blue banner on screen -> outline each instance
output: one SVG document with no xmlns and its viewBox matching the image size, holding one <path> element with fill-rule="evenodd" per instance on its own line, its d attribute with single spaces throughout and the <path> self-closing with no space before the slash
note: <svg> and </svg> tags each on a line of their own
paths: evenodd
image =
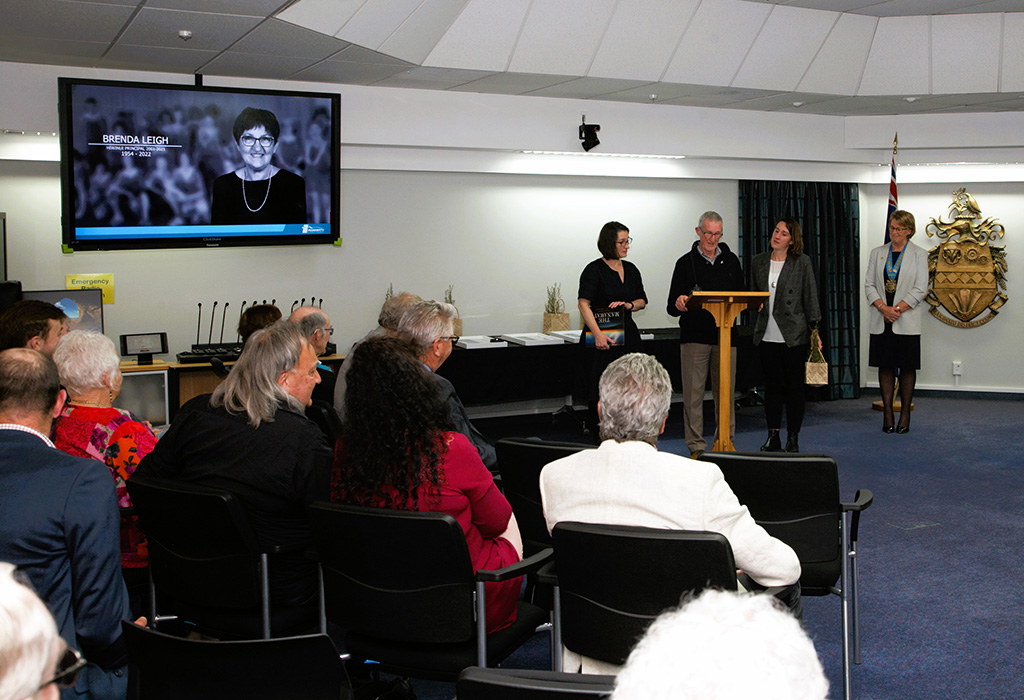
<svg viewBox="0 0 1024 700">
<path fill-rule="evenodd" d="M 340 229 L 340 96 L 333 94 L 86 80 L 59 79 L 62 203 L 65 245 L 72 250 L 333 243 Z"/>
</svg>

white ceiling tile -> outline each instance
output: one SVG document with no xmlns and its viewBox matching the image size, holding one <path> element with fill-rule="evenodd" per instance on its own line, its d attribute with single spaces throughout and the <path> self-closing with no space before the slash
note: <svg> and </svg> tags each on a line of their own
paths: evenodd
<svg viewBox="0 0 1024 700">
<path fill-rule="evenodd" d="M 981 2 L 971 8 L 970 12 L 1015 12 L 1017 13 L 1024 12 L 1024 0 L 992 0 L 989 2 Z"/>
<path fill-rule="evenodd" d="M 443 68 L 415 67 L 395 74 L 387 78 L 376 81 L 375 85 L 385 87 L 397 87 L 419 89 L 447 90 L 487 76 L 493 74 L 485 71 L 473 71 L 457 69 Z"/>
<path fill-rule="evenodd" d="M 784 111 L 798 113 L 808 113 L 815 112 L 815 106 L 838 98 L 827 95 L 784 92 L 754 98 L 735 104 L 735 108 L 763 111 Z"/>
<path fill-rule="evenodd" d="M 605 95 L 623 90 L 652 84 L 644 81 L 626 80 L 603 78 L 584 77 L 526 93 L 533 96 L 569 98 L 580 99 L 599 98 L 604 99 Z"/>
<path fill-rule="evenodd" d="M 588 75 L 595 77 L 616 78 L 654 81 L 659 80 L 666 69 L 700 0 L 681 0 L 667 3 L 662 0 L 635 0 L 621 3 L 617 6 L 610 25 L 599 47 Z"/>
<path fill-rule="evenodd" d="M 893 17 L 915 15 L 933 15 L 943 12 L 959 13 L 972 11 L 968 7 L 976 3 L 966 0 L 888 0 L 871 8 L 871 13 L 881 17 Z"/>
<path fill-rule="evenodd" d="M 380 64 L 395 66 L 401 66 L 402 71 L 414 64 L 410 63 L 397 58 L 355 45 L 349 45 L 338 54 L 330 58 L 334 60 L 349 62 Z"/>
<path fill-rule="evenodd" d="M 187 45 L 178 35 L 179 30 L 185 29 L 194 32 L 187 44 L 188 49 L 223 50 L 242 37 L 259 23 L 260 18 L 231 15 L 220 15 L 173 10 L 149 9 L 143 8 L 135 17 L 118 41 L 128 44 L 158 46 L 169 48 L 181 48 Z"/>
<path fill-rule="evenodd" d="M 298 72 L 312 65 L 315 61 L 311 59 L 267 55 L 232 51 L 228 51 L 219 55 L 204 66 L 202 73 L 214 75 L 236 76 L 271 79 L 286 79 Z"/>
<path fill-rule="evenodd" d="M 277 18 L 310 29 L 322 32 L 329 35 L 335 36 L 367 0 L 299 0 L 277 15 Z"/>
<path fill-rule="evenodd" d="M 499 73 L 453 88 L 452 91 L 473 92 L 514 95 L 522 94 L 574 79 L 574 76 L 535 74 L 509 73 Z"/>
<path fill-rule="evenodd" d="M 836 13 L 787 7 L 776 7 L 770 14 L 753 43 L 732 84 L 738 87 L 748 87 L 794 91 L 826 38 L 841 15 Z"/>
<path fill-rule="evenodd" d="M 283 4 L 282 0 L 146 0 L 145 4 L 146 8 L 160 8 L 212 13 L 254 16 L 262 18 L 272 14 Z M 134 6 L 140 3 L 136 1 L 128 3 Z"/>
<path fill-rule="evenodd" d="M 931 89 L 929 59 L 929 17 L 912 17 L 881 18 L 878 24 L 861 83 L 858 91 L 859 95 L 886 95 L 929 94 Z"/>
<path fill-rule="evenodd" d="M 83 2 L 69 2 L 65 0 L 4 0 L 3 7 L 4 13 L 0 35 L 4 37 L 30 37 L 63 41 L 108 42 L 112 41 L 132 15 L 133 8 L 117 5 L 108 5 Z"/>
<path fill-rule="evenodd" d="M 730 85 L 747 52 L 772 9 L 769 5 L 738 0 L 721 0 L 717 2 L 705 2 L 700 5 L 689 25 L 679 48 L 663 78 L 667 82 L 719 85 Z M 728 31 L 722 31 L 722 27 L 728 27 Z"/>
<path fill-rule="evenodd" d="M 472 0 L 463 11 L 424 61 L 424 65 L 502 71 L 507 67 L 529 7 L 531 0 Z"/>
<path fill-rule="evenodd" d="M 509 65 L 511 71 L 526 73 L 585 75 L 590 67 L 597 49 L 607 28 L 616 0 L 561 0 L 557 2 L 533 2 Z"/>
<path fill-rule="evenodd" d="M 119 43 L 110 49 L 104 57 L 96 63 L 96 67 L 114 69 L 137 69 L 176 73 L 193 73 L 198 71 L 218 54 L 214 51 L 197 49 L 193 47 L 185 48 L 170 48 L 134 45 Z"/>
<path fill-rule="evenodd" d="M 377 50 L 400 25 L 410 17 L 422 0 L 367 0 L 336 35 L 344 40 Z"/>
<path fill-rule="evenodd" d="M 658 82 L 615 92 L 604 95 L 601 99 L 612 101 L 659 103 L 691 95 L 703 93 L 709 90 L 709 86 L 703 85 L 698 86 L 685 84 Z M 655 99 L 651 99 L 651 95 L 655 95 Z"/>
<path fill-rule="evenodd" d="M 34 63 L 58 63 L 62 65 L 81 66 L 92 66 L 108 50 L 109 42 L 67 41 L 42 43 L 35 37 L 11 35 L 0 28 L 0 60 Z"/>
<path fill-rule="evenodd" d="M 469 0 L 425 0 L 412 14 L 379 48 L 380 51 L 417 63 L 422 63 L 431 52 L 441 38 L 452 25 Z"/>
<path fill-rule="evenodd" d="M 663 104 L 709 107 L 726 106 L 761 97 L 773 93 L 769 91 L 739 88 L 717 87 L 709 87 L 708 91 L 670 100 L 666 100 Z"/>
<path fill-rule="evenodd" d="M 936 16 L 931 18 L 932 42 L 932 91 L 937 93 L 996 92 L 999 86 L 1000 41 L 1002 18 L 999 14 L 973 14 Z"/>
<path fill-rule="evenodd" d="M 816 92 L 837 95 L 854 95 L 860 82 L 877 22 L 877 18 L 847 13 L 840 15 L 839 21 L 832 30 L 797 87 L 802 92 Z"/>
<path fill-rule="evenodd" d="M 232 46 L 232 50 L 255 54 L 262 53 L 274 55 L 319 59 L 328 57 L 351 45 L 342 40 L 275 19 L 271 19 L 262 23 Z"/>
<path fill-rule="evenodd" d="M 1024 14 L 1014 14 L 1004 16 L 1002 48 L 1001 77 L 1001 83 L 999 89 L 1004 92 L 1017 91 L 1024 91 Z"/>
<path fill-rule="evenodd" d="M 338 83 L 360 85 L 369 85 L 405 70 L 403 66 L 374 63 L 368 63 L 331 60 L 326 60 L 315 64 L 292 75 L 292 79 L 313 82 Z"/>
</svg>

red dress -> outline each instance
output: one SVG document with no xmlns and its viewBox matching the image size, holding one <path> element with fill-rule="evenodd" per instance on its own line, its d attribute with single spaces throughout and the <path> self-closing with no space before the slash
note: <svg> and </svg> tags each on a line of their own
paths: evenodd
<svg viewBox="0 0 1024 700">
<path fill-rule="evenodd" d="M 520 558 L 513 545 L 506 539 L 499 536 L 507 529 L 512 513 L 511 506 L 495 485 L 491 474 L 482 462 L 476 449 L 463 434 L 447 431 L 443 436 L 448 448 L 441 470 L 440 495 L 430 493 L 428 486 L 422 486 L 418 494 L 417 509 L 422 512 L 443 512 L 455 517 L 464 532 L 474 570 L 494 570 L 518 562 Z M 522 576 L 508 581 L 497 583 L 485 583 L 488 633 L 507 627 L 516 620 L 516 605 L 521 590 Z"/>
<path fill-rule="evenodd" d="M 115 483 L 119 507 L 131 506 L 125 482 L 141 461 L 156 445 L 157 439 L 149 428 L 128 412 L 115 408 L 77 406 L 68 404 L 55 420 L 52 432 L 52 440 L 57 448 L 72 455 L 98 460 L 106 464 Z M 121 535 L 122 566 L 130 568 L 145 566 L 147 561 L 146 542 L 136 526 L 134 516 L 122 516 Z"/>
</svg>

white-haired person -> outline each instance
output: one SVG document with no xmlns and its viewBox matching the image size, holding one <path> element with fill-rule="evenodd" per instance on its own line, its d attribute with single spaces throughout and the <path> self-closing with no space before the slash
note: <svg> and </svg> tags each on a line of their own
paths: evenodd
<svg viewBox="0 0 1024 700">
<path fill-rule="evenodd" d="M 68 398 L 61 412 L 54 421 L 51 438 L 56 448 L 73 455 L 101 461 L 107 466 L 115 483 L 119 506 L 126 507 L 131 505 L 125 482 L 135 470 L 139 463 L 156 445 L 157 439 L 150 427 L 128 411 L 113 406 L 123 383 L 119 355 L 112 341 L 99 332 L 78 330 L 69 332 L 59 341 L 53 355 L 62 384 L 68 392 Z M 123 517 L 121 529 L 122 567 L 138 568 L 146 565 L 145 540 L 133 522 Z"/>
<path fill-rule="evenodd" d="M 313 544 L 305 509 L 314 502 L 328 500 L 333 452 L 320 428 L 303 414 L 319 378 L 316 353 L 295 322 L 279 321 L 252 334 L 232 370 L 213 393 L 195 397 L 182 406 L 154 450 L 140 464 L 135 476 L 154 477 L 233 492 L 250 518 L 260 546 L 302 547 Z M 271 556 L 269 575 L 271 600 L 274 604 L 315 607 L 318 588 L 316 563 L 295 550 Z"/>
<path fill-rule="evenodd" d="M 730 541 L 737 567 L 744 573 L 744 586 L 770 588 L 798 618 L 803 613 L 798 581 L 801 570 L 797 554 L 786 544 L 768 534 L 739 502 L 715 464 L 658 451 L 656 441 L 665 428 L 672 390 L 667 370 L 652 356 L 632 352 L 612 362 L 600 376 L 598 408 L 601 442 L 597 450 L 585 450 L 547 464 L 541 472 L 540 485 L 543 508 L 549 532 L 558 522 L 568 521 L 687 530 L 703 530 L 721 533 Z M 565 650 L 564 670 L 614 674 L 618 667 Z"/>
<path fill-rule="evenodd" d="M 828 683 L 812 642 L 795 618 L 781 609 L 773 598 L 755 594 L 708 590 L 678 608 L 665 612 L 655 620 L 634 648 L 618 675 L 611 700 L 732 700 L 738 698 L 757 698 L 761 700 L 824 700 L 828 695 Z"/>
<path fill-rule="evenodd" d="M 15 565 L 0 561 L 0 700 L 56 700 L 59 696 L 59 688 L 72 688 L 85 662 L 80 655 L 67 647 L 59 635 L 53 618 L 45 605 L 28 586 L 17 580 Z"/>
<path fill-rule="evenodd" d="M 497 464 L 495 449 L 486 438 L 471 422 L 467 412 L 452 383 L 436 372 L 451 354 L 459 336 L 453 335 L 454 322 L 457 312 L 452 304 L 423 300 L 409 306 L 399 321 L 397 334 L 411 341 L 420 359 L 432 372 L 439 385 L 444 399 L 449 409 L 450 417 L 455 431 L 462 434 L 470 440 L 484 464 L 493 472 Z"/>
</svg>

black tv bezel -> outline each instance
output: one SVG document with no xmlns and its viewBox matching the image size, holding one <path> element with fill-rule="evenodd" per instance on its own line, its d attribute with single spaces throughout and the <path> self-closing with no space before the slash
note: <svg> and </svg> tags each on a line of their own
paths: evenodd
<svg viewBox="0 0 1024 700">
<path fill-rule="evenodd" d="M 64 252 L 90 251 L 178 249 L 199 248 L 316 245 L 336 244 L 341 241 L 340 221 L 341 139 L 340 135 L 341 105 L 340 93 L 216 86 L 58 77 L 58 116 L 59 120 L 62 242 Z M 78 85 L 104 86 L 131 89 L 154 89 L 190 92 L 222 93 L 327 99 L 331 101 L 331 201 L 330 232 L 321 233 L 212 237 L 162 238 L 94 240 L 78 241 L 75 236 L 73 171 L 74 167 L 71 113 L 71 90 Z"/>
</svg>

